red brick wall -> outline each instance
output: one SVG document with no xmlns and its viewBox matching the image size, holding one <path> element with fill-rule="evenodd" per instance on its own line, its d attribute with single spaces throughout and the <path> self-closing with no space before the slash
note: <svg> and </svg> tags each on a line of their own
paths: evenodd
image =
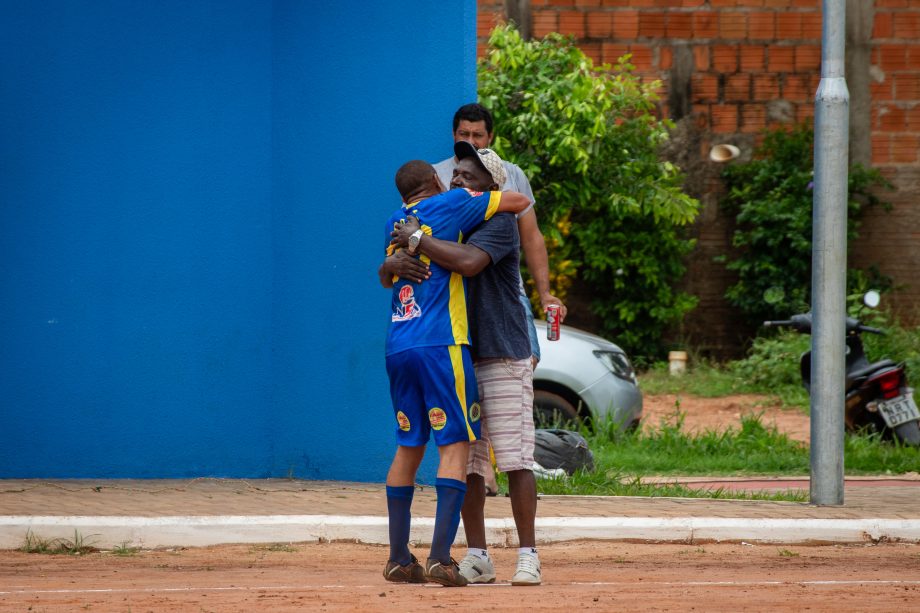
<svg viewBox="0 0 920 613">
<path fill-rule="evenodd" d="M 871 156 L 873 165 L 882 169 L 895 186 L 895 191 L 884 196 L 895 206 L 889 214 L 877 213 L 868 217 L 860 232 L 860 237 L 851 250 L 851 261 L 878 261 L 884 273 L 892 276 L 901 288 L 893 297 L 894 303 L 909 322 L 920 323 L 920 316 L 917 306 L 920 302 L 920 0 L 875 0 L 871 63 Z"/>
<path fill-rule="evenodd" d="M 820 80 L 821 38 L 821 0 L 531 0 L 532 33 L 536 38 L 553 31 L 576 36 L 579 46 L 598 63 L 612 63 L 628 51 L 641 76 L 663 80 L 662 101 L 668 100 L 667 86 L 675 48 L 687 46 L 694 60 L 690 101 L 695 124 L 703 129 L 701 155 L 715 142 L 733 142 L 750 152 L 764 126 L 814 117 L 814 96 Z M 915 320 L 920 291 L 920 161 L 920 0 L 876 0 L 871 46 L 871 159 L 893 182 L 897 190 L 884 196 L 896 205 L 891 213 L 871 212 L 851 253 L 851 263 L 878 262 L 883 273 L 893 276 L 902 289 L 891 300 L 905 318 Z M 682 331 L 717 353 L 731 352 L 737 336 L 730 310 L 720 296 L 732 278 L 708 257 L 728 251 L 732 222 L 718 213 L 717 193 L 701 194 L 705 209 L 696 230 L 700 245 L 688 277 L 688 290 L 701 297 L 701 322 Z M 490 29 L 505 18 L 504 3 L 479 0 L 480 54 Z M 665 101 L 661 113 L 669 113 Z"/>
<path fill-rule="evenodd" d="M 553 31 L 574 35 L 585 52 L 597 62 L 613 63 L 624 53 L 633 53 L 632 61 L 641 74 L 667 81 L 674 44 L 689 45 L 694 56 L 693 101 L 695 112 L 703 114 L 715 133 L 755 133 L 768 124 L 767 102 L 781 98 L 792 103 L 792 118 L 800 120 L 813 116 L 813 97 L 819 78 L 821 23 L 819 0 L 532 0 L 532 35 L 539 37 Z M 484 38 L 492 26 L 504 17 L 503 4 L 480 0 L 479 31 Z"/>
</svg>

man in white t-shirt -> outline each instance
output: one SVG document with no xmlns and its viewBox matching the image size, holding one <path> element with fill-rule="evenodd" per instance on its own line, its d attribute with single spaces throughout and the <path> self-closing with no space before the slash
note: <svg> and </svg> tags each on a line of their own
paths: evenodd
<svg viewBox="0 0 920 613">
<path fill-rule="evenodd" d="M 534 196 L 528 179 L 518 166 L 504 159 L 507 178 L 502 191 L 516 191 L 528 196 L 531 201 L 531 206 L 518 214 L 518 228 L 525 261 L 529 272 L 534 281 L 541 303 L 541 307 L 545 310 L 550 303 L 560 305 L 560 321 L 565 320 L 566 308 L 562 301 L 550 293 L 547 251 L 542 233 L 539 228 L 534 207 Z M 453 118 L 453 134 L 454 142 L 465 141 L 470 142 L 476 149 L 489 148 L 494 138 L 493 127 L 493 118 L 488 109 L 476 102 L 459 107 Z M 443 185 L 450 185 L 458 161 L 455 155 L 433 165 Z M 536 332 L 532 319 L 528 317 L 533 367 L 539 361 L 540 353 Z M 521 285 L 521 300 L 528 312 L 533 312 L 523 284 Z"/>
</svg>

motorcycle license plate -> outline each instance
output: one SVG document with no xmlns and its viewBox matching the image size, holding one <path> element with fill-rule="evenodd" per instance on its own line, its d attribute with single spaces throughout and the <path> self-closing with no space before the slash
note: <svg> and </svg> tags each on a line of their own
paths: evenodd
<svg viewBox="0 0 920 613">
<path fill-rule="evenodd" d="M 888 400 L 878 401 L 878 409 L 887 425 L 892 428 L 912 420 L 916 420 L 920 419 L 920 412 L 913 398 L 912 394 L 909 390 L 907 394 Z"/>
</svg>

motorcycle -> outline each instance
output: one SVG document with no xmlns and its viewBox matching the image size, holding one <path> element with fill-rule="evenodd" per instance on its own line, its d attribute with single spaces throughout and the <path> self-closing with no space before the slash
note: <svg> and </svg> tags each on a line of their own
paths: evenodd
<svg viewBox="0 0 920 613">
<path fill-rule="evenodd" d="M 908 386 L 904 364 L 885 359 L 870 363 L 865 354 L 861 334 L 884 334 L 884 330 L 864 325 L 856 318 L 846 317 L 845 402 L 845 426 L 848 431 L 866 430 L 879 433 L 886 438 L 895 438 L 908 445 L 920 446 L 920 413 L 913 397 L 913 389 Z M 791 316 L 790 320 L 764 321 L 764 327 L 788 327 L 805 334 L 811 334 L 812 316 L 810 312 Z M 811 384 L 811 350 L 800 356 L 800 371 L 803 385 L 810 394 Z M 871 291 L 863 298 L 866 306 L 875 307 L 879 302 L 878 292 Z"/>
</svg>

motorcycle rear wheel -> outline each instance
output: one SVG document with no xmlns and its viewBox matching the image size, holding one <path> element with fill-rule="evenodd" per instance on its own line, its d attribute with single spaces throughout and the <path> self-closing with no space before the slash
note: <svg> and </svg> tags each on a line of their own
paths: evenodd
<svg viewBox="0 0 920 613">
<path fill-rule="evenodd" d="M 895 427 L 894 430 L 895 437 L 899 439 L 904 444 L 912 446 L 920 446 L 920 422 L 916 421 L 910 421 Z"/>
</svg>

